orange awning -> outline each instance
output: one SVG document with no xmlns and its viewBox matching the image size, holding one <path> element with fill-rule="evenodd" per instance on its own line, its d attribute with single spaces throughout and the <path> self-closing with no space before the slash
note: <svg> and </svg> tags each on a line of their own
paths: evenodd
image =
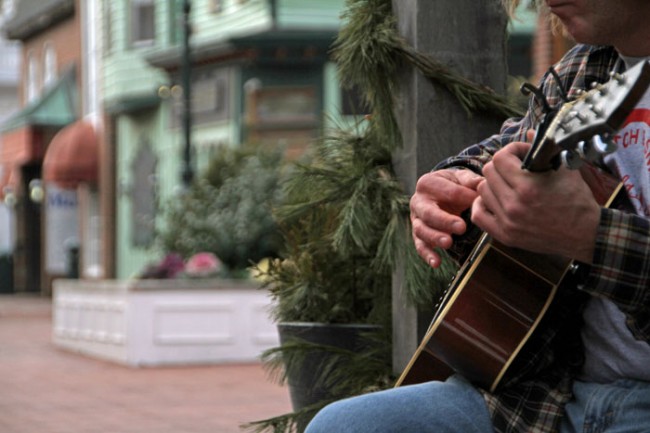
<svg viewBox="0 0 650 433">
<path fill-rule="evenodd" d="M 47 149 L 43 163 L 43 179 L 48 182 L 52 182 L 64 187 L 74 188 L 80 183 L 86 182 L 91 183 L 97 182 L 98 174 L 98 141 L 94 126 L 86 121 L 80 120 L 65 127 L 54 136 Z"/>
</svg>

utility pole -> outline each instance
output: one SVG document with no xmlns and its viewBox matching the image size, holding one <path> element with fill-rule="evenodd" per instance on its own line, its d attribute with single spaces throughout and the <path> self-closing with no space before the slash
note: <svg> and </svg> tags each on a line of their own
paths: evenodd
<svg viewBox="0 0 650 433">
<path fill-rule="evenodd" d="M 183 129 L 184 139 L 183 162 L 182 178 L 183 186 L 187 189 L 191 185 L 194 175 L 192 164 L 191 130 L 192 126 L 191 97 L 191 54 L 190 43 L 191 27 L 190 18 L 191 4 L 190 0 L 183 0 L 183 36 L 182 59 L 182 69 L 181 74 L 183 97 L 184 102 L 183 111 Z"/>
<path fill-rule="evenodd" d="M 500 93 L 505 93 L 507 72 L 506 61 L 506 31 L 507 19 L 505 13 L 498 3 L 492 0 L 392 0 L 399 32 L 418 51 L 431 55 L 440 62 L 447 64 L 469 79 L 490 87 Z M 397 97 L 400 102 L 396 115 L 402 132 L 404 147 L 395 154 L 393 160 L 397 174 L 409 195 L 413 194 L 418 177 L 431 170 L 434 165 L 445 157 L 455 154 L 463 148 L 499 131 L 500 120 L 488 114 L 474 114 L 470 119 L 457 101 L 445 90 L 432 84 L 423 76 L 411 68 L 404 68 L 397 91 Z M 404 276 L 398 270 L 393 277 L 393 361 L 395 372 L 399 374 L 405 367 L 427 329 L 434 311 L 419 311 L 406 305 L 403 289 Z"/>
</svg>

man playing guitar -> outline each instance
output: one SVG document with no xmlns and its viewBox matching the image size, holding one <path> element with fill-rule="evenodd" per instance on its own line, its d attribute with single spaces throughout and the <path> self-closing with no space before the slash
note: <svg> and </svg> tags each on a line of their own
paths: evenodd
<svg viewBox="0 0 650 433">
<path fill-rule="evenodd" d="M 470 208 L 471 222 L 501 244 L 537 253 L 558 255 L 576 260 L 582 268 L 558 294 L 530 342 L 534 350 L 523 351 L 496 390 L 485 389 L 456 374 L 446 380 L 410 385 L 339 401 L 324 408 L 311 422 L 306 433 L 387 432 L 650 432 L 650 204 L 650 91 L 646 91 L 613 139 L 618 149 L 604 158 L 603 165 L 623 183 L 628 199 L 625 208 L 601 206 L 581 172 L 562 168 L 548 172 L 522 170 L 522 161 L 530 150 L 533 135 L 544 115 L 542 102 L 532 97 L 525 117 L 506 121 L 500 133 L 439 164 L 434 171 L 419 178 L 411 203 L 413 238 L 420 257 L 435 268 L 441 264 L 437 249 L 453 250 L 455 236 L 463 236 L 469 224 L 461 215 Z M 575 98 L 594 83 L 608 82 L 611 72 L 622 72 L 650 58 L 650 0 L 544 0 L 544 5 L 577 43 L 542 81 L 540 88 L 551 108 L 562 105 L 564 95 Z"/>
</svg>

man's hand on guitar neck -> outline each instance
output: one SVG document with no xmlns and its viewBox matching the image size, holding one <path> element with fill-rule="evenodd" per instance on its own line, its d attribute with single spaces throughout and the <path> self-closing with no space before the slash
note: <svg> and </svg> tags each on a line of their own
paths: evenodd
<svg viewBox="0 0 650 433">
<path fill-rule="evenodd" d="M 452 235 L 462 235 L 467 229 L 467 225 L 460 215 L 464 211 L 470 208 L 477 197 L 476 187 L 484 178 L 466 169 L 446 169 L 425 174 L 418 180 L 415 193 L 412 197 L 410 202 L 412 229 L 412 233 L 417 252 L 429 265 L 435 268 L 440 266 L 441 259 L 435 248 L 449 249 L 452 244 Z"/>
<path fill-rule="evenodd" d="M 531 146 L 529 143 L 515 142 L 506 146 L 495 154 L 493 160 L 483 168 L 484 179 L 477 187 L 478 196 L 472 206 L 472 222 L 496 239 L 508 246 L 520 248 L 538 253 L 556 254 L 588 263 L 592 261 L 596 235 L 600 217 L 600 207 L 578 170 L 570 170 L 563 168 L 542 173 L 534 173 L 521 169 L 521 162 Z"/>
</svg>

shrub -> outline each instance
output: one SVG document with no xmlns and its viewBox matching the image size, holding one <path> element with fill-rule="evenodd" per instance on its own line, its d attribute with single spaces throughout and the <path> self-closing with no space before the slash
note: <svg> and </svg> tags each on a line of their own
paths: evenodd
<svg viewBox="0 0 650 433">
<path fill-rule="evenodd" d="M 178 252 L 184 259 L 199 252 L 212 252 L 233 272 L 244 269 L 266 257 L 275 257 L 281 245 L 281 237 L 271 213 L 272 209 L 280 203 L 282 196 L 280 185 L 284 165 L 282 152 L 277 150 L 260 150 L 223 148 L 211 162 L 209 167 L 184 194 L 171 200 L 166 208 L 164 227 L 157 238 L 165 252 Z"/>
</svg>

